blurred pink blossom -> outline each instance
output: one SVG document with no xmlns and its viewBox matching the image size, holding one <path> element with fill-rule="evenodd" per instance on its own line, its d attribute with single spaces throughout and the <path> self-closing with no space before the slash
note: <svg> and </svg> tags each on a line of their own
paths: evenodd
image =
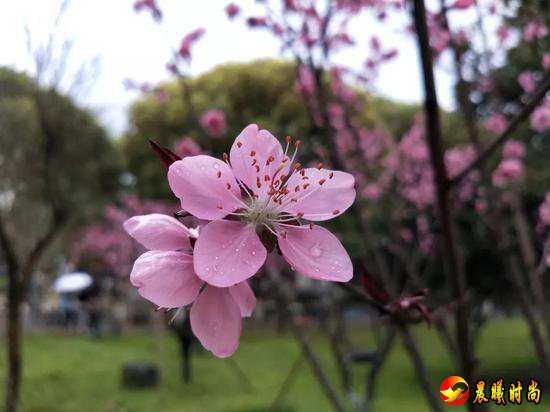
<svg viewBox="0 0 550 412">
<path fill-rule="evenodd" d="M 518 141 L 511 140 L 504 143 L 503 150 L 502 154 L 503 158 L 513 158 L 520 159 L 524 158 L 525 154 L 525 145 Z"/>
<path fill-rule="evenodd" d="M 354 102 L 357 96 L 355 91 L 348 87 L 345 82 L 343 77 L 344 75 L 344 69 L 335 67 L 331 69 L 330 73 L 331 77 L 331 82 L 332 90 L 335 96 L 339 98 L 343 103 L 350 103 Z"/>
<path fill-rule="evenodd" d="M 189 156 L 196 156 L 202 153 L 201 147 L 195 142 L 192 138 L 184 136 L 176 141 L 174 145 L 174 152 L 182 158 Z"/>
<path fill-rule="evenodd" d="M 414 235 L 412 231 L 410 229 L 406 228 L 401 228 L 399 233 L 400 233 L 401 238 L 407 243 L 412 241 L 414 237 Z"/>
<path fill-rule="evenodd" d="M 509 37 L 511 33 L 511 30 L 509 26 L 505 25 L 501 25 L 497 30 L 496 35 L 497 33 L 497 37 L 501 43 L 505 42 Z"/>
<path fill-rule="evenodd" d="M 376 200 L 380 198 L 381 192 L 379 185 L 375 183 L 370 183 L 365 186 L 362 191 L 362 195 L 367 199 L 372 200 Z"/>
<path fill-rule="evenodd" d="M 464 10 L 472 6 L 475 2 L 475 0 L 456 0 L 453 5 L 452 7 L 456 9 Z"/>
<path fill-rule="evenodd" d="M 240 7 L 234 3 L 230 3 L 226 6 L 225 11 L 226 13 L 229 18 L 232 19 L 236 17 L 240 12 Z"/>
<path fill-rule="evenodd" d="M 267 22 L 266 18 L 262 17 L 249 17 L 246 21 L 248 26 L 254 28 L 267 26 Z"/>
<path fill-rule="evenodd" d="M 139 0 L 134 3 L 134 10 L 137 12 L 142 11 L 140 10 L 146 9 L 150 11 L 153 17 L 156 21 L 160 21 L 162 18 L 162 13 L 155 0 Z"/>
<path fill-rule="evenodd" d="M 346 127 L 345 113 L 344 109 L 341 104 L 335 103 L 329 103 L 327 110 L 329 119 L 332 126 L 337 130 L 342 129 Z"/>
<path fill-rule="evenodd" d="M 195 42 L 196 42 L 203 36 L 205 32 L 205 28 L 198 28 L 184 36 L 180 45 L 179 52 L 178 52 L 180 57 L 189 62 L 191 59 L 191 48 Z"/>
<path fill-rule="evenodd" d="M 543 230 L 546 228 L 550 228 L 550 192 L 545 194 L 544 201 L 540 204 L 538 214 L 538 229 Z"/>
<path fill-rule="evenodd" d="M 543 55 L 542 62 L 542 67 L 546 70 L 550 70 L 550 53 L 546 53 Z"/>
<path fill-rule="evenodd" d="M 493 114 L 486 119 L 484 125 L 486 129 L 496 134 L 501 134 L 506 130 L 508 123 L 505 115 L 496 113 L 498 114 Z"/>
<path fill-rule="evenodd" d="M 508 158 L 502 160 L 494 171 L 492 175 L 492 181 L 495 186 L 500 187 L 504 187 L 510 184 L 516 183 L 523 177 L 524 173 L 524 166 L 522 161 L 514 158 Z"/>
<path fill-rule="evenodd" d="M 298 67 L 298 76 L 296 84 L 296 89 L 299 93 L 305 97 L 310 97 L 314 94 L 316 89 L 315 78 L 309 66 L 303 64 Z"/>
<path fill-rule="evenodd" d="M 223 136 L 226 130 L 226 123 L 225 114 L 223 110 L 217 109 L 208 110 L 202 114 L 200 121 L 202 127 L 209 136 L 214 137 L 219 137 Z"/>
<path fill-rule="evenodd" d="M 531 71 L 523 71 L 518 77 L 517 81 L 524 90 L 525 92 L 530 93 L 534 91 L 536 87 L 536 83 L 534 73 Z"/>
<path fill-rule="evenodd" d="M 550 130 L 550 99 L 547 99 L 535 109 L 531 115 L 530 120 L 530 125 L 533 130 L 543 133 Z"/>
<path fill-rule="evenodd" d="M 542 39 L 548 35 L 548 30 L 547 26 L 543 23 L 539 21 L 533 20 L 526 24 L 523 31 L 523 37 L 525 41 L 530 42 L 536 39 Z"/>
</svg>

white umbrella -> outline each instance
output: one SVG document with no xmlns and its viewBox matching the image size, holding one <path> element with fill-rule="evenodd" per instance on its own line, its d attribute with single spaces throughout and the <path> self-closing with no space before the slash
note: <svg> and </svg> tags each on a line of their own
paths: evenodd
<svg viewBox="0 0 550 412">
<path fill-rule="evenodd" d="M 78 292 L 83 290 L 90 286 L 93 282 L 92 278 L 89 274 L 82 272 L 73 272 L 75 273 L 70 273 L 59 276 L 54 283 L 53 287 L 56 292 L 61 293 L 65 293 Z"/>
</svg>

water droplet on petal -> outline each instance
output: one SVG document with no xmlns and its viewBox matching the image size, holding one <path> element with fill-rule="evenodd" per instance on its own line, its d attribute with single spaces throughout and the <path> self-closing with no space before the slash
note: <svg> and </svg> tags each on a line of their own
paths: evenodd
<svg viewBox="0 0 550 412">
<path fill-rule="evenodd" d="M 214 164 L 213 162 L 213 166 L 215 169 L 219 169 L 220 167 L 220 166 L 216 161 Z"/>
<path fill-rule="evenodd" d="M 256 251 L 252 250 L 251 253 L 251 255 L 254 255 L 252 256 L 256 255 Z"/>
<path fill-rule="evenodd" d="M 317 245 L 315 245 L 311 247 L 309 253 L 310 251 L 311 256 L 316 257 L 316 258 L 321 256 L 322 254 L 322 249 Z"/>
</svg>

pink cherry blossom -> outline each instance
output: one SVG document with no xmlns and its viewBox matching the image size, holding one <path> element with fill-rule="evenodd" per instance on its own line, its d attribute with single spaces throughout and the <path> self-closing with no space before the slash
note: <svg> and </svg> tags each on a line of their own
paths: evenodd
<svg viewBox="0 0 550 412">
<path fill-rule="evenodd" d="M 486 129 L 496 134 L 500 134 L 504 132 L 508 124 L 506 117 L 502 114 L 493 114 L 486 119 L 484 125 Z"/>
<path fill-rule="evenodd" d="M 199 278 L 211 285 L 219 287 L 229 287 L 244 281 L 257 273 L 266 260 L 267 251 L 261 239 L 271 238 L 277 241 L 284 258 L 300 273 L 311 278 L 344 282 L 351 279 L 353 270 L 350 258 L 338 239 L 329 231 L 313 224 L 302 224 L 302 219 L 315 222 L 334 218 L 349 208 L 355 199 L 354 178 L 348 173 L 328 170 L 321 167 L 302 169 L 299 164 L 293 164 L 301 142 L 297 141 L 293 144 L 288 136 L 285 151 L 274 136 L 254 124 L 246 127 L 236 139 L 228 156 L 224 155 L 225 162 L 206 155 L 185 158 L 172 164 L 169 169 L 168 178 L 171 189 L 180 200 L 182 208 L 199 219 L 211 220 L 202 230 L 194 248 L 194 269 Z M 293 155 L 288 153 L 293 148 Z"/>
<path fill-rule="evenodd" d="M 205 28 L 199 28 L 187 34 L 182 40 L 178 53 L 180 57 L 189 62 L 191 59 L 191 47 L 203 36 L 205 32 Z"/>
<path fill-rule="evenodd" d="M 228 17 L 231 19 L 235 18 L 240 12 L 240 7 L 234 3 L 231 3 L 226 6 L 225 11 Z"/>
<path fill-rule="evenodd" d="M 265 27 L 267 24 L 267 20 L 263 17 L 249 17 L 246 21 L 249 27 L 256 28 L 261 27 Z"/>
<path fill-rule="evenodd" d="M 226 123 L 225 114 L 223 110 L 217 109 L 212 109 L 203 113 L 200 119 L 201 126 L 209 136 L 214 137 L 219 137 L 223 136 L 226 130 Z"/>
<path fill-rule="evenodd" d="M 547 26 L 543 23 L 539 21 L 534 20 L 526 24 L 523 31 L 523 37 L 526 42 L 531 42 L 536 39 L 542 39 L 548 35 L 548 30 Z"/>
<path fill-rule="evenodd" d="M 550 53 L 545 53 L 543 56 L 542 61 L 541 63 L 543 68 L 546 70 L 550 70 Z"/>
<path fill-rule="evenodd" d="M 538 226 L 539 230 L 543 230 L 546 228 L 550 228 L 550 192 L 545 194 L 545 198 L 539 207 L 538 216 Z"/>
<path fill-rule="evenodd" d="M 189 156 L 194 156 L 198 155 L 202 153 L 201 147 L 190 137 L 184 136 L 179 139 L 175 142 L 173 147 L 176 154 L 183 158 Z"/>
<path fill-rule="evenodd" d="M 520 85 L 524 90 L 524 91 L 529 93 L 534 91 L 536 87 L 536 83 L 534 75 L 534 73 L 530 71 L 523 71 L 518 77 L 518 82 Z"/>
<path fill-rule="evenodd" d="M 543 133 L 550 130 L 550 99 L 545 99 L 545 101 L 536 108 L 533 112 L 530 118 L 530 125 L 533 130 Z"/>
<path fill-rule="evenodd" d="M 496 32 L 498 40 L 499 38 L 500 43 L 502 43 L 504 42 L 510 37 L 511 31 L 510 27 L 506 25 L 500 25 Z"/>
<path fill-rule="evenodd" d="M 298 74 L 296 86 L 296 90 L 304 97 L 310 97 L 315 94 L 316 86 L 315 79 L 313 74 L 309 66 L 301 64 L 298 69 Z"/>
<path fill-rule="evenodd" d="M 518 182 L 523 176 L 524 172 L 524 168 L 522 160 L 511 158 L 509 159 L 503 159 L 494 171 L 492 175 L 492 180 L 494 185 L 498 187 L 504 187 L 510 184 Z"/>
<path fill-rule="evenodd" d="M 475 0 L 456 0 L 453 5 L 452 7 L 456 9 L 463 10 L 468 8 L 472 6 L 475 2 Z"/>
<path fill-rule="evenodd" d="M 139 0 L 134 3 L 134 10 L 137 12 L 142 11 L 140 10 L 146 9 L 150 11 L 153 17 L 156 21 L 160 21 L 162 18 L 162 13 L 155 0 Z"/>
<path fill-rule="evenodd" d="M 522 159 L 525 155 L 525 145 L 518 141 L 510 140 L 504 144 L 502 154 L 503 158 L 511 158 Z"/>
<path fill-rule="evenodd" d="M 218 357 L 231 356 L 238 347 L 242 325 L 242 317 L 250 317 L 255 305 L 255 297 L 247 282 L 241 282 L 229 288 L 220 288 L 208 285 L 201 291 L 202 280 L 195 274 L 190 238 L 197 238 L 197 231 L 186 227 L 176 219 L 162 214 L 151 214 L 132 217 L 125 221 L 123 226 L 127 233 L 149 250 L 135 261 L 130 277 L 131 284 L 136 287 L 140 295 L 161 308 L 180 308 L 191 304 L 190 317 L 192 330 L 204 347 Z"/>
<path fill-rule="evenodd" d="M 380 197 L 381 193 L 380 186 L 375 183 L 370 183 L 372 184 L 368 184 L 363 188 L 362 195 L 367 199 L 372 200 L 376 200 Z"/>
</svg>

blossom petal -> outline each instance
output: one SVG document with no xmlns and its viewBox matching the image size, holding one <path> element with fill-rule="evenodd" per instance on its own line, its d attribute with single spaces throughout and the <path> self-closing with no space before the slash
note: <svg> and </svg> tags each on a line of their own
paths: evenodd
<svg viewBox="0 0 550 412">
<path fill-rule="evenodd" d="M 338 239 L 329 231 L 319 226 L 315 225 L 311 230 L 308 226 L 303 226 L 278 228 L 277 232 L 281 235 L 278 240 L 279 246 L 286 261 L 300 273 L 311 278 L 330 281 L 345 282 L 349 281 L 353 275 L 353 268 L 351 260 L 348 254 Z"/>
<path fill-rule="evenodd" d="M 285 156 L 280 143 L 271 133 L 266 130 L 260 130 L 256 124 L 251 124 L 244 129 L 237 137 L 234 142 L 230 151 L 230 160 L 235 176 L 262 199 L 263 197 L 267 196 L 271 180 L 266 181 L 266 175 L 271 179 L 284 160 Z M 287 174 L 290 164 L 278 171 L 278 175 Z"/>
<path fill-rule="evenodd" d="M 236 209 L 243 206 L 242 202 L 238 200 L 241 196 L 239 187 L 229 166 L 221 160 L 204 155 L 190 156 L 175 162 L 170 167 L 168 173 L 169 185 L 176 196 L 180 199 L 182 208 L 193 215 L 201 219 L 212 220 L 220 219 Z"/>
<path fill-rule="evenodd" d="M 248 282 L 245 281 L 240 283 L 229 288 L 229 292 L 239 307 L 240 311 L 242 317 L 250 317 L 255 307 L 256 303 L 256 298 Z"/>
<path fill-rule="evenodd" d="M 146 248 L 152 250 L 161 250 L 165 251 L 181 249 L 190 249 L 189 237 L 193 236 L 188 228 L 173 217 L 161 214 L 149 214 L 145 215 L 135 216 L 128 219 L 122 224 L 127 233 L 139 242 Z"/>
<path fill-rule="evenodd" d="M 130 277 L 131 283 L 137 288 L 140 295 L 162 308 L 175 308 L 184 306 L 194 301 L 198 294 L 201 282 L 194 272 L 193 267 L 193 257 L 185 253 L 176 251 L 150 251 L 141 255 L 134 264 Z"/>
<path fill-rule="evenodd" d="M 301 173 L 294 173 L 289 179 L 286 185 L 289 192 L 284 209 L 287 213 L 300 214 L 306 219 L 313 221 L 321 221 L 333 218 L 341 214 L 353 204 L 356 194 L 354 187 L 355 181 L 352 175 L 344 172 L 313 168 L 307 168 Z"/>
<path fill-rule="evenodd" d="M 190 313 L 190 321 L 192 329 L 194 333 L 205 348 L 210 351 L 216 356 L 222 358 L 230 356 L 235 352 L 238 347 L 242 324 L 241 315 L 239 307 L 230 294 L 227 288 L 219 288 L 207 286 L 192 305 Z"/>
<path fill-rule="evenodd" d="M 197 274 L 204 281 L 214 286 L 221 287 L 227 287 L 235 285 L 247 279 L 257 273 L 265 261 L 267 252 L 255 231 L 253 226 L 241 222 L 224 220 L 209 222 L 202 230 L 194 248 L 194 267 Z"/>
</svg>

